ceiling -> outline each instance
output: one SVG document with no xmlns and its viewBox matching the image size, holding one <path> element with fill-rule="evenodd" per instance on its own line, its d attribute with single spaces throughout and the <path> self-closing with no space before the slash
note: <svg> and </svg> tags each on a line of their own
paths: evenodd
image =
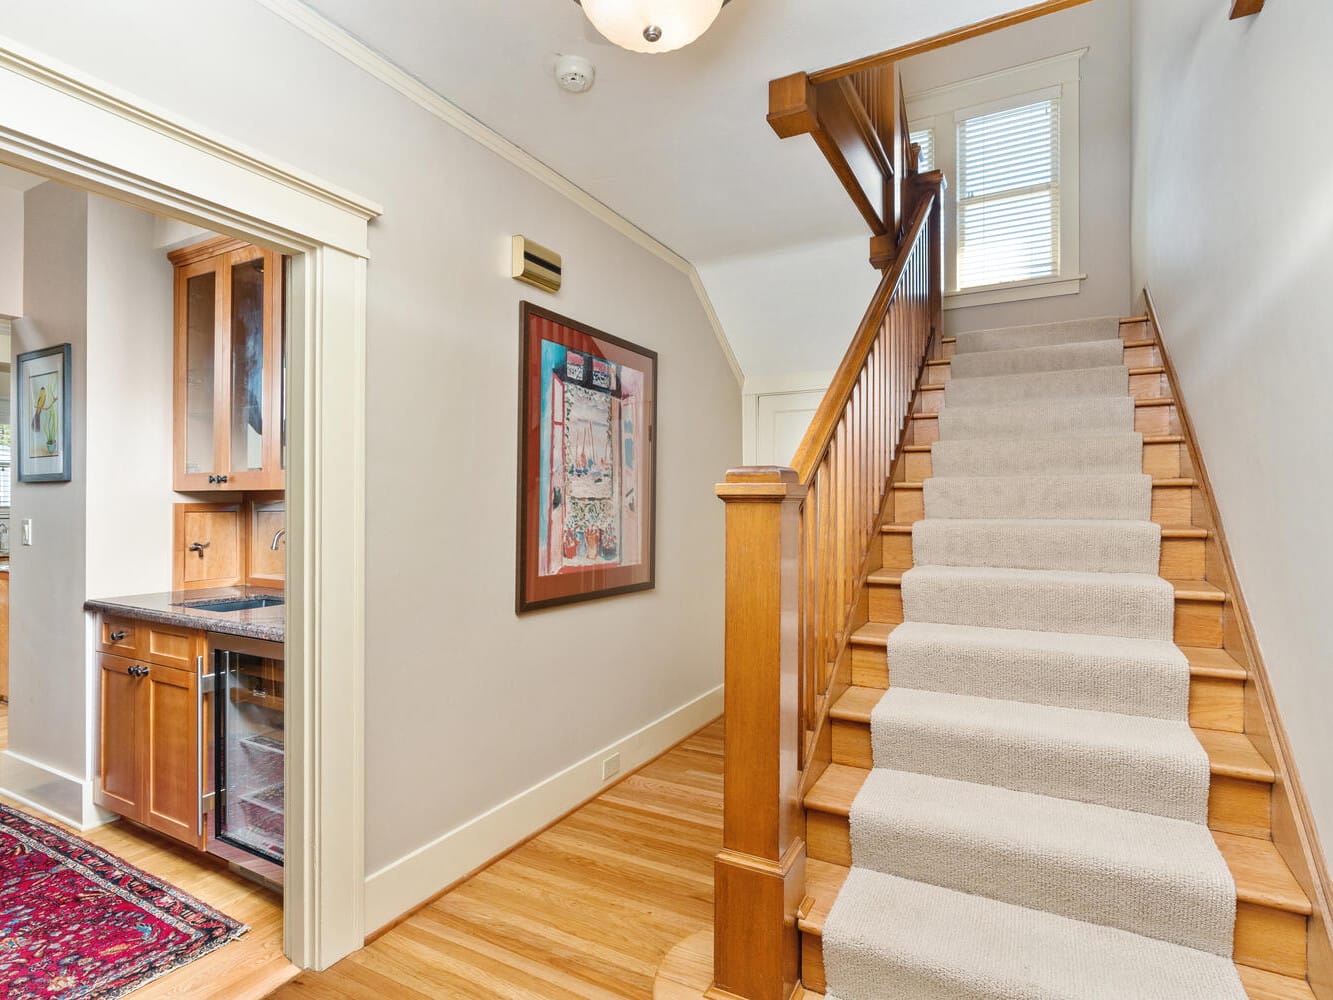
<svg viewBox="0 0 1333 1000">
<path fill-rule="evenodd" d="M 797 71 L 822 68 L 1026 5 L 1030 0 L 736 0 L 723 9 L 712 29 L 697 43 L 670 54 L 639 55 L 614 47 L 593 30 L 572 0 L 379 0 L 305 0 L 311 7 L 694 263 L 869 233 L 811 140 L 779 141 L 765 122 L 768 80 Z M 552 75 L 557 54 L 584 54 L 596 64 L 597 79 L 592 91 L 576 96 L 559 91 Z"/>
</svg>

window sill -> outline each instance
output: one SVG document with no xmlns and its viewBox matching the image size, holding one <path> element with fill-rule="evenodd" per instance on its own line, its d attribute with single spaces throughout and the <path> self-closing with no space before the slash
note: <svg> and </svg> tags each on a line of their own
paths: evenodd
<svg viewBox="0 0 1333 1000">
<path fill-rule="evenodd" d="M 1081 290 L 1081 282 L 1086 279 L 1087 275 L 1078 275 L 1070 277 L 1061 276 L 987 286 L 958 291 L 944 292 L 943 307 L 945 311 L 971 307 L 1059 296 L 1078 294 Z"/>
</svg>

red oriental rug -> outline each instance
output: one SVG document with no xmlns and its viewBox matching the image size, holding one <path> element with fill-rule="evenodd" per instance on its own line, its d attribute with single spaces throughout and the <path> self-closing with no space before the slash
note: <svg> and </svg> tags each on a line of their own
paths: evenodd
<svg viewBox="0 0 1333 1000">
<path fill-rule="evenodd" d="M 0 997 L 4 1000 L 113 1000 L 210 952 L 245 933 L 248 928 L 177 889 L 82 840 L 33 817 L 0 805 Z"/>
</svg>

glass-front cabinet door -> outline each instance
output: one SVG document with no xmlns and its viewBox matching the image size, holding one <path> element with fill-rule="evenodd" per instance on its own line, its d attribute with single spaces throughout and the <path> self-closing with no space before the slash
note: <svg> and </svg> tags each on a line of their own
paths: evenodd
<svg viewBox="0 0 1333 1000">
<path fill-rule="evenodd" d="M 283 259 L 279 254 L 233 240 L 220 238 L 169 255 L 176 267 L 176 442 L 175 489 L 187 492 L 222 490 L 283 490 L 285 483 L 282 457 L 283 331 Z"/>
</svg>

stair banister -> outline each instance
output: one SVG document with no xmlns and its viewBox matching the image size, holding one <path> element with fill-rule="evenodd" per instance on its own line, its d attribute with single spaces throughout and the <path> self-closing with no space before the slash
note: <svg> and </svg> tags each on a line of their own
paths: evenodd
<svg viewBox="0 0 1333 1000">
<path fill-rule="evenodd" d="M 794 458 L 792 467 L 733 468 L 715 490 L 726 506 L 726 576 L 724 820 L 723 848 L 715 860 L 714 981 L 709 996 L 750 1000 L 787 1000 L 801 977 L 796 920 L 805 895 L 805 818 L 801 795 L 830 761 L 828 708 L 849 682 L 849 635 L 866 617 L 856 598 L 867 573 L 878 567 L 877 533 L 893 465 L 899 453 L 916 383 L 939 330 L 941 301 L 941 174 L 915 175 L 902 197 L 911 214 L 896 252 Z"/>
</svg>

